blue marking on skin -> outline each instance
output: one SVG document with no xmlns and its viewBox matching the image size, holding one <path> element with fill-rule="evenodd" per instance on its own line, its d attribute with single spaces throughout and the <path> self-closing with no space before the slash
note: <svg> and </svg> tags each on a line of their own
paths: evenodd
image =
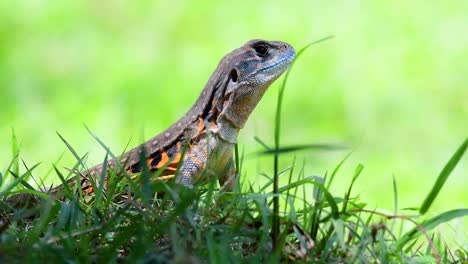
<svg viewBox="0 0 468 264">
<path fill-rule="evenodd" d="M 288 49 L 288 51 L 278 60 L 274 63 L 270 65 L 268 65 L 258 71 L 259 72 L 265 71 L 269 69 L 277 66 L 284 63 L 286 61 L 291 61 L 295 56 L 296 55 L 294 50 L 292 49 Z"/>
<path fill-rule="evenodd" d="M 191 165 L 189 166 L 192 174 L 195 172 L 199 171 L 200 170 L 200 166 L 197 164 L 193 158 L 189 156 L 190 157 L 187 157 L 189 160 L 187 164 L 187 165 Z M 194 169 L 196 170 L 193 170 Z"/>
</svg>

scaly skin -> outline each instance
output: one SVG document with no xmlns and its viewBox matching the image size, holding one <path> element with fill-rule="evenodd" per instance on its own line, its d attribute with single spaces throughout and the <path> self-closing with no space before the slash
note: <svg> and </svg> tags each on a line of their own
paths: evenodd
<svg viewBox="0 0 468 264">
<path fill-rule="evenodd" d="M 130 175 L 140 173 L 144 165 L 151 171 L 156 171 L 167 165 L 165 169 L 159 176 L 158 180 L 166 180 L 176 177 L 176 182 L 191 187 L 197 180 L 205 180 L 212 177 L 217 177 L 222 188 L 229 191 L 233 189 L 236 181 L 236 172 L 233 159 L 233 151 L 239 130 L 243 127 L 249 116 L 272 82 L 282 74 L 292 62 L 295 56 L 295 51 L 289 44 L 277 41 L 251 40 L 241 47 L 228 54 L 222 59 L 195 103 L 187 113 L 169 128 L 145 143 L 125 153 L 121 158 L 119 167 L 115 161 L 109 161 L 107 169 L 123 168 Z M 94 192 L 90 181 L 103 174 L 103 163 L 82 173 L 81 188 L 86 195 Z M 49 191 L 53 194 L 58 193 L 63 188 L 59 186 Z M 182 150 L 187 143 L 187 147 L 183 160 L 181 160 Z M 143 151 L 146 161 L 142 164 L 140 158 Z M 182 162 L 179 173 L 175 176 L 176 168 Z M 100 180 L 95 180 L 95 187 Z"/>
</svg>

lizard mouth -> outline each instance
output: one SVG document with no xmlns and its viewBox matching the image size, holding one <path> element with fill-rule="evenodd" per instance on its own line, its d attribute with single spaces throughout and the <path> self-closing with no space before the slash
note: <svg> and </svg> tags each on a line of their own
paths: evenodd
<svg viewBox="0 0 468 264">
<path fill-rule="evenodd" d="M 260 69 L 257 73 L 264 72 L 273 72 L 271 71 L 278 72 L 282 72 L 287 69 L 287 67 L 291 64 L 294 59 L 296 55 L 295 50 L 291 47 L 289 47 L 281 56 L 277 56 L 280 57 L 276 59 L 275 62 Z"/>
</svg>

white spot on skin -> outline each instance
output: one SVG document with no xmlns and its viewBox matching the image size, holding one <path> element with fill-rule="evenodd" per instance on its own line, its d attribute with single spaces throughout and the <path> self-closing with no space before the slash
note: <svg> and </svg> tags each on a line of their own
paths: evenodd
<svg viewBox="0 0 468 264">
<path fill-rule="evenodd" d="M 152 141 L 152 143 L 155 147 L 159 142 L 159 141 L 155 139 L 155 140 Z"/>
<path fill-rule="evenodd" d="M 164 135 L 166 136 L 164 137 L 169 137 L 170 135 L 169 131 L 168 133 L 167 131 Z"/>
</svg>

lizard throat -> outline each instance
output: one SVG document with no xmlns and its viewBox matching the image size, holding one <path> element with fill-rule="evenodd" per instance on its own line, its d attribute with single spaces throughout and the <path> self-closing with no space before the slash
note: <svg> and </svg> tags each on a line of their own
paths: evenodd
<svg viewBox="0 0 468 264">
<path fill-rule="evenodd" d="M 238 135 L 240 129 L 235 126 L 228 120 L 222 116 L 221 116 L 217 118 L 217 123 L 215 126 L 211 126 L 210 128 L 210 132 L 219 136 L 220 139 L 227 142 L 231 144 L 236 144 Z"/>
</svg>

